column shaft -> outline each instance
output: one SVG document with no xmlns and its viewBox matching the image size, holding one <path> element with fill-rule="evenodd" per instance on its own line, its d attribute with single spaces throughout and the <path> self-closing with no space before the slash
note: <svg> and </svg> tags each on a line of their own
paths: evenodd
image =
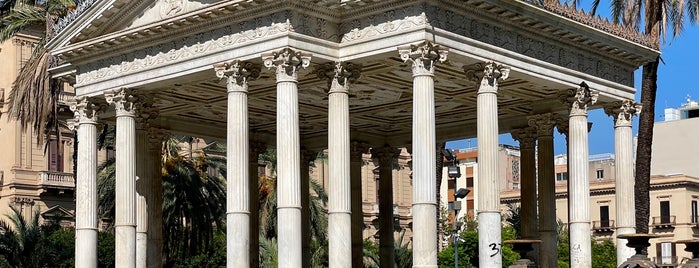
<svg viewBox="0 0 699 268">
<path fill-rule="evenodd" d="M 263 144 L 250 141 L 249 155 L 250 153 L 249 164 L 249 172 L 250 218 L 250 254 L 249 252 L 250 260 L 250 268 L 254 268 L 259 267 L 259 237 L 260 233 L 259 206 L 259 182 L 260 178 L 258 161 L 260 152 L 264 149 Z"/>
<path fill-rule="evenodd" d="M 380 166 L 379 167 L 379 245 L 380 267 L 395 267 L 394 223 L 393 204 L 393 169 L 394 149 L 387 145 L 375 154 L 379 159 Z"/>
<path fill-rule="evenodd" d="M 136 186 L 135 165 L 136 153 L 135 120 L 133 114 L 121 113 L 117 112 L 116 125 L 116 183 L 115 190 L 116 194 L 115 245 L 116 254 L 115 252 L 116 267 L 132 268 L 136 266 L 136 195 L 135 190 Z"/>
<path fill-rule="evenodd" d="M 329 202 L 328 209 L 329 213 L 328 224 L 330 267 L 352 267 L 351 206 L 350 150 L 349 129 L 349 104 L 347 91 L 334 90 L 338 88 L 332 88 L 329 97 L 328 140 L 329 180 L 328 198 Z"/>
<path fill-rule="evenodd" d="M 521 156 L 520 168 L 521 180 L 521 231 L 521 235 L 523 239 L 539 239 L 539 234 L 537 218 L 537 191 L 536 168 L 536 158 L 534 146 L 536 139 L 536 131 L 535 127 L 531 126 L 518 130 L 512 132 L 512 137 L 520 142 Z M 539 245 L 534 245 L 534 250 L 528 254 L 528 258 L 538 263 L 539 261 Z"/>
<path fill-rule="evenodd" d="M 300 170 L 302 175 L 300 179 L 301 199 L 301 216 L 302 220 L 301 224 L 302 244 L 302 267 L 310 267 L 310 258 L 311 254 L 310 249 L 310 244 L 312 237 L 310 225 L 311 225 L 310 208 L 310 166 L 309 166 L 311 159 L 315 159 L 312 151 L 309 151 L 302 148 L 301 151 L 301 163 Z"/>
<path fill-rule="evenodd" d="M 363 260 L 363 236 L 363 227 L 364 223 L 362 209 L 362 196 L 361 181 L 363 180 L 362 175 L 363 154 L 367 148 L 366 144 L 362 143 L 363 142 L 351 141 L 350 162 L 350 170 L 352 193 L 352 231 L 352 266 L 356 268 L 359 267 L 364 267 Z M 357 235 L 359 238 L 359 246 L 356 245 Z"/>
<path fill-rule="evenodd" d="M 155 133 L 151 132 L 147 163 L 148 173 L 150 179 L 148 188 L 149 194 L 147 198 L 148 208 L 148 235 L 147 258 L 147 267 L 163 267 L 163 253 L 162 212 L 162 203 L 163 199 L 162 188 L 162 169 L 161 165 L 162 147 L 162 133 Z"/>
<path fill-rule="evenodd" d="M 147 200 L 150 194 L 151 179 L 148 169 L 150 168 L 149 163 L 147 163 L 149 156 L 147 152 L 148 144 L 148 132 L 139 127 L 136 131 L 136 177 L 136 191 L 137 195 L 136 200 L 136 223 L 136 268 L 143 268 L 147 267 L 148 229 L 148 218 L 149 204 Z"/>
<path fill-rule="evenodd" d="M 97 211 L 97 129 L 96 122 L 91 120 L 87 121 L 81 121 L 77 131 L 77 136 L 78 148 L 77 155 L 78 159 L 77 163 L 76 186 L 76 224 L 75 267 L 80 268 L 88 268 L 97 267 L 98 220 Z"/>
<path fill-rule="evenodd" d="M 496 91 L 488 92 L 479 92 L 477 98 L 477 138 L 478 160 L 479 161 L 478 172 L 479 188 L 477 189 L 479 202 L 478 213 L 479 243 L 479 257 L 480 267 L 502 267 L 501 244 L 501 221 L 499 195 L 498 156 L 498 128 L 497 95 Z"/>
<path fill-rule="evenodd" d="M 588 135 L 587 116 L 576 115 L 570 117 L 569 121 L 570 141 L 570 191 L 569 195 L 571 200 L 570 207 L 570 252 L 571 268 L 580 267 L 591 267 L 591 249 L 590 218 L 589 211 L 590 205 L 589 196 Z"/>
<path fill-rule="evenodd" d="M 236 90 L 229 87 L 228 96 L 227 135 L 226 157 L 227 164 L 227 267 L 250 267 L 250 239 L 250 207 L 249 184 L 250 180 L 249 171 L 249 162 L 248 113 L 247 90 Z"/>
<path fill-rule="evenodd" d="M 538 138 L 538 168 L 539 218 L 539 231 L 541 239 L 539 262 L 541 268 L 553 268 L 558 267 L 557 260 L 557 225 L 555 193 L 554 151 L 552 131 Z"/>
</svg>

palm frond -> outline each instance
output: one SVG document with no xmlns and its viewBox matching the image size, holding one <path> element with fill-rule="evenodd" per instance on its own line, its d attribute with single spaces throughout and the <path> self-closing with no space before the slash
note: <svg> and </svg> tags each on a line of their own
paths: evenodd
<svg viewBox="0 0 699 268">
<path fill-rule="evenodd" d="M 14 35 L 22 30 L 32 26 L 41 25 L 46 22 L 46 15 L 45 10 L 39 7 L 31 5 L 20 5 L 5 16 L 0 19 L 0 43 L 10 39 Z"/>
</svg>

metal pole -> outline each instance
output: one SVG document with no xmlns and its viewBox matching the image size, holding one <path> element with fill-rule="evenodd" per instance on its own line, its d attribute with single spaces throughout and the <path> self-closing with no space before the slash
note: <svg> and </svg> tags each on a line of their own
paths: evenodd
<svg viewBox="0 0 699 268">
<path fill-rule="evenodd" d="M 458 268 L 458 234 L 457 225 L 458 209 L 457 211 L 456 206 L 457 198 L 455 193 L 454 198 L 454 203 L 453 205 L 455 214 L 453 223 L 454 235 L 454 252 L 455 268 Z M 456 189 L 455 192 L 456 194 Z"/>
</svg>

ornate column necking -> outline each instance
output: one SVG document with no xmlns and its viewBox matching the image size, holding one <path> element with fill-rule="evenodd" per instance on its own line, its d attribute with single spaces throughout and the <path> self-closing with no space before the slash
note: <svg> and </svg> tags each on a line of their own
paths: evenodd
<svg viewBox="0 0 699 268">
<path fill-rule="evenodd" d="M 537 132 L 538 146 L 537 155 L 538 163 L 537 161 L 538 179 L 537 177 L 538 189 L 539 225 L 539 234 L 541 239 L 539 261 L 540 268 L 553 268 L 558 267 L 557 262 L 557 238 L 555 198 L 555 190 L 554 147 L 553 129 L 555 125 L 555 118 L 551 113 L 529 116 L 529 125 L 535 128 Z"/>
<path fill-rule="evenodd" d="M 606 114 L 614 118 L 615 126 L 615 162 L 616 182 L 615 186 L 616 208 L 616 235 L 631 234 L 636 233 L 635 226 L 635 211 L 634 188 L 635 184 L 634 171 L 633 146 L 632 121 L 632 117 L 640 113 L 641 109 L 641 105 L 633 102 L 632 100 L 623 100 L 625 101 L 615 102 L 605 107 Z M 636 249 L 626 246 L 628 240 L 617 238 L 617 266 L 619 266 L 629 258 L 635 254 Z"/>
<path fill-rule="evenodd" d="M 250 267 L 250 224 L 249 159 L 248 110 L 248 81 L 257 78 L 260 72 L 260 68 L 251 63 L 234 60 L 229 62 L 214 65 L 215 74 L 221 79 L 226 79 L 227 95 L 227 141 L 226 148 L 227 170 L 226 223 L 227 243 L 227 267 Z"/>
<path fill-rule="evenodd" d="M 152 181 L 155 180 L 150 172 L 153 160 L 148 152 L 149 144 L 149 124 L 154 118 L 158 116 L 158 111 L 153 108 L 153 100 L 152 96 L 144 95 L 139 102 L 139 113 L 136 117 L 136 164 L 135 168 L 136 172 L 136 260 L 136 268 L 147 268 L 148 260 L 148 231 L 149 233 L 148 215 L 152 208 L 148 200 L 152 194 Z"/>
<path fill-rule="evenodd" d="M 115 242 L 115 259 L 120 260 L 116 264 L 116 268 L 134 268 L 136 265 L 136 172 L 135 168 L 136 152 L 136 123 L 135 118 L 137 114 L 139 99 L 130 89 L 116 89 L 104 93 L 107 102 L 115 107 L 116 115 L 116 178 L 115 193 L 116 197 Z"/>
<path fill-rule="evenodd" d="M 368 146 L 365 142 L 352 141 L 350 144 L 350 166 L 351 188 L 351 213 L 352 251 L 352 266 L 356 268 L 359 267 L 363 267 L 363 242 L 364 220 L 362 206 L 362 198 L 363 178 L 362 176 L 363 154 L 368 152 Z"/>
<path fill-rule="evenodd" d="M 569 202 L 569 210 L 570 252 L 571 268 L 591 267 L 590 221 L 589 166 L 588 130 L 587 111 L 588 106 L 596 102 L 599 93 L 590 89 L 583 81 L 577 89 L 571 89 L 561 95 L 561 99 L 569 108 Z"/>
<path fill-rule="evenodd" d="M 380 267 L 395 267 L 394 231 L 393 196 L 393 172 L 394 162 L 402 151 L 387 144 L 380 148 L 373 148 L 371 152 L 379 161 L 379 239 L 379 247 Z"/>
<path fill-rule="evenodd" d="M 290 268 L 298 268 L 302 266 L 301 211 L 300 166 L 300 149 L 297 75 L 301 68 L 306 68 L 310 63 L 311 55 L 285 48 L 279 51 L 261 55 L 265 66 L 269 69 L 274 68 L 276 72 L 277 92 L 277 151 L 278 167 L 277 171 L 278 177 L 277 185 L 278 189 L 278 262 Z"/>
<path fill-rule="evenodd" d="M 436 174 L 435 160 L 436 156 L 435 114 L 434 95 L 434 71 L 436 62 L 446 62 L 448 50 L 442 46 L 426 41 L 420 44 L 399 48 L 399 53 L 402 60 L 411 63 L 413 78 L 413 127 L 412 132 L 413 156 L 413 208 L 412 212 L 413 218 L 413 267 L 437 267 L 437 223 L 436 214 L 437 210 L 436 185 L 434 181 Z"/>
<path fill-rule="evenodd" d="M 341 62 L 323 64 L 316 70 L 319 78 L 328 80 L 329 87 L 328 108 L 328 150 L 329 172 L 328 205 L 329 267 L 342 267 L 347 268 L 352 267 L 351 189 L 350 162 L 349 93 L 349 83 L 360 76 L 360 66 L 351 63 Z"/>
<path fill-rule="evenodd" d="M 76 238 L 75 251 L 75 267 L 80 268 L 88 268 L 97 267 L 98 218 L 97 175 L 97 122 L 99 114 L 105 109 L 104 105 L 100 105 L 95 99 L 90 99 L 81 96 L 76 98 L 76 103 L 70 107 L 74 113 L 75 121 L 69 126 L 72 128 L 77 128 L 77 143 L 78 141 L 76 180 L 76 202 L 75 225 Z"/>
<path fill-rule="evenodd" d="M 498 120 L 497 101 L 498 81 L 507 79 L 510 71 L 508 67 L 492 62 L 487 62 L 464 67 L 467 77 L 479 83 L 477 102 L 477 144 L 479 164 L 478 171 L 479 184 L 478 193 L 478 218 L 480 267 L 502 267 L 501 236 L 501 222 L 499 197 L 498 154 Z"/>
</svg>

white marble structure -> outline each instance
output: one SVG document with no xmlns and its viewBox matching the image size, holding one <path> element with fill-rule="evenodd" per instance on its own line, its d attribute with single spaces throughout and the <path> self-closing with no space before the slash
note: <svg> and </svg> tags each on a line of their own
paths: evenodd
<svg viewBox="0 0 699 268">
<path fill-rule="evenodd" d="M 659 54 L 654 40 L 560 5 L 551 4 L 541 7 L 518 1 L 385 1 L 149 0 L 145 1 L 99 0 L 81 2 L 80 6 L 57 24 L 56 36 L 47 45 L 61 61 L 51 72 L 73 84 L 84 108 L 94 99 L 106 98 L 115 108 L 90 116 L 89 120 L 117 118 L 117 267 L 136 267 L 137 256 L 147 256 L 146 264 L 153 265 L 150 255 L 138 254 L 136 232 L 145 230 L 147 239 L 154 239 L 149 228 L 137 228 L 137 223 L 152 224 L 137 220 L 135 158 L 149 148 L 136 147 L 136 119 L 145 94 L 151 95 L 159 116 L 149 121 L 150 126 L 176 133 L 227 140 L 228 174 L 227 230 L 229 267 L 255 266 L 254 213 L 251 209 L 249 143 L 254 140 L 277 146 L 278 174 L 279 263 L 289 267 L 303 267 L 304 223 L 301 146 L 312 152 L 329 147 L 330 255 L 331 267 L 358 267 L 360 259 L 352 242 L 352 215 L 358 213 L 351 192 L 355 167 L 353 141 L 377 148 L 387 144 L 396 147 L 407 146 L 412 152 L 413 177 L 412 238 L 414 267 L 437 267 L 436 142 L 478 136 L 479 161 L 478 212 L 481 245 L 481 267 L 500 267 L 502 262 L 497 167 L 497 135 L 529 126 L 527 116 L 549 114 L 570 114 L 571 170 L 581 172 L 571 179 L 571 206 L 586 208 L 585 200 L 587 140 L 586 109 L 594 109 L 591 92 L 599 92 L 598 106 L 634 98 L 633 71 Z M 77 238 L 80 249 L 75 267 L 94 267 L 93 206 L 79 206 L 77 213 L 80 224 Z M 582 245 L 571 250 L 575 267 L 589 267 L 589 218 L 581 208 L 571 222 L 571 245 Z M 79 163 L 78 181 L 90 180 L 95 176 L 91 158 Z M 564 104 L 558 101 L 559 93 L 584 91 L 583 97 Z M 92 200 L 93 185 L 79 185 L 77 200 Z M 361 78 L 344 67 L 329 72 L 323 66 L 349 66 L 362 66 Z M 81 121 L 81 139 L 89 139 L 93 132 L 88 121 Z M 86 155 L 95 148 L 82 142 L 79 149 Z M 256 66 L 267 67 L 257 78 Z M 312 71 L 324 70 L 321 80 Z M 147 240 L 146 251 L 157 246 Z"/>
</svg>

